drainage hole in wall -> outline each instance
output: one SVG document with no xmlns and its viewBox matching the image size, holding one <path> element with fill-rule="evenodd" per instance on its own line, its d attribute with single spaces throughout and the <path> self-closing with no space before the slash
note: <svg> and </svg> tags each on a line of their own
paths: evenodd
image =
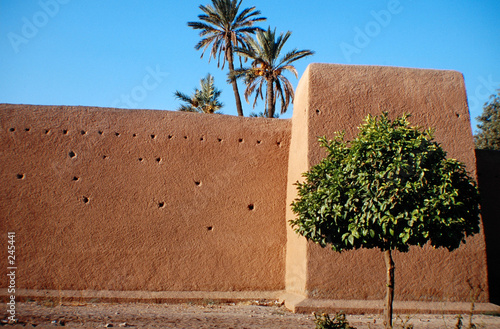
<svg viewBox="0 0 500 329">
<path fill-rule="evenodd" d="M 75 152 L 71 151 L 67 154 L 72 158 L 74 158 L 76 156 Z"/>
<path fill-rule="evenodd" d="M 25 131 L 28 132 L 30 131 L 30 128 L 25 128 Z"/>
<path fill-rule="evenodd" d="M 159 157 L 158 157 L 154 160 L 156 160 L 156 162 L 160 163 L 161 162 L 161 158 Z"/>
<path fill-rule="evenodd" d="M 15 128 L 10 128 L 9 130 L 10 132 L 14 132 L 15 130 Z"/>
<path fill-rule="evenodd" d="M 71 179 L 74 181 L 78 181 L 79 179 L 79 177 L 75 176 Z"/>
<path fill-rule="evenodd" d="M 318 109 L 316 109 L 316 114 L 320 114 L 322 112 Z"/>
<path fill-rule="evenodd" d="M 216 139 L 219 141 L 217 142 L 222 142 L 224 140 L 221 138 Z"/>
<path fill-rule="evenodd" d="M 277 144 L 276 145 L 279 147 L 281 147 L 281 142 L 279 141 L 275 143 Z"/>
<path fill-rule="evenodd" d="M 173 137 L 173 135 L 168 135 L 168 139 L 172 139 Z"/>
<path fill-rule="evenodd" d="M 89 202 L 89 198 L 85 196 L 83 196 L 82 200 L 85 204 Z"/>
<path fill-rule="evenodd" d="M 138 158 L 138 159 L 141 163 L 143 160 L 143 158 Z"/>
<path fill-rule="evenodd" d="M 248 207 L 249 210 L 254 210 L 254 204 L 249 204 Z"/>
<path fill-rule="evenodd" d="M 99 130 L 98 133 L 99 135 L 103 135 L 103 131 Z"/>
<path fill-rule="evenodd" d="M 64 135 L 68 134 L 68 130 L 64 129 L 66 130 L 63 130 L 63 134 L 66 134 Z"/>
<path fill-rule="evenodd" d="M 23 174 L 17 174 L 16 178 L 17 176 L 17 179 L 24 179 L 25 175 Z"/>
<path fill-rule="evenodd" d="M 208 226 L 206 227 L 207 231 L 212 231 L 213 230 L 213 226 Z"/>
<path fill-rule="evenodd" d="M 200 138 L 200 141 L 204 141 L 205 139 L 204 135 L 203 137 L 202 135 Z"/>
<path fill-rule="evenodd" d="M 156 137 L 156 135 L 152 134 L 150 135 L 151 139 L 155 139 Z"/>
<path fill-rule="evenodd" d="M 164 202 L 159 202 L 158 204 L 158 208 L 163 208 L 165 204 Z"/>
<path fill-rule="evenodd" d="M 188 136 L 184 136 L 184 139 L 188 139 Z"/>
<path fill-rule="evenodd" d="M 240 137 L 238 140 L 239 143 L 242 143 L 243 141 L 242 137 L 241 139 Z"/>
<path fill-rule="evenodd" d="M 115 132 L 115 136 L 118 136 L 116 137 L 120 136 L 120 133 L 119 132 Z"/>
<path fill-rule="evenodd" d="M 257 144 L 261 144 L 261 140 L 257 140 Z"/>
<path fill-rule="evenodd" d="M 107 155 L 103 155 L 102 158 L 102 159 L 106 159 L 109 157 Z"/>
<path fill-rule="evenodd" d="M 201 181 L 195 181 L 195 185 L 198 186 L 202 185 L 201 184 Z"/>
<path fill-rule="evenodd" d="M 459 118 L 460 118 L 460 114 L 458 113 L 456 113 L 456 117 Z"/>
<path fill-rule="evenodd" d="M 81 132 L 81 136 L 82 135 L 88 134 L 87 133 L 85 130 L 81 130 L 80 134 Z"/>
<path fill-rule="evenodd" d="M 50 130 L 51 129 L 45 129 L 44 132 L 45 134 L 49 134 Z"/>
<path fill-rule="evenodd" d="M 132 137 L 136 137 L 137 135 L 135 132 L 132 136 Z"/>
</svg>

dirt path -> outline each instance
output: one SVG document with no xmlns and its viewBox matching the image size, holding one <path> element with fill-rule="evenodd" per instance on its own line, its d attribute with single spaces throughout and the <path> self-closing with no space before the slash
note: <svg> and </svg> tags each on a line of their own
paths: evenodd
<svg viewBox="0 0 500 329">
<path fill-rule="evenodd" d="M 20 324 L 9 326 L 14 328 L 21 327 L 52 328 L 60 326 L 75 328 L 102 328 L 106 327 L 155 328 L 246 328 L 250 329 L 265 328 L 284 328 L 288 329 L 315 328 L 313 315 L 295 314 L 278 305 L 270 306 L 251 305 L 247 304 L 227 305 L 212 304 L 202 305 L 178 304 L 174 305 L 160 304 L 86 304 L 68 303 L 56 306 L 50 304 L 28 303 L 17 303 L 16 310 Z M 454 328 L 457 322 L 456 315 L 428 315 L 408 316 L 402 315 L 395 319 L 395 328 L 401 328 L 405 320 L 415 328 Z M 351 326 L 361 328 L 383 328 L 381 315 L 349 315 L 347 318 Z M 474 315 L 473 320 L 478 328 L 500 328 L 500 316 Z M 464 315 L 464 328 L 468 326 L 469 317 Z"/>
</svg>

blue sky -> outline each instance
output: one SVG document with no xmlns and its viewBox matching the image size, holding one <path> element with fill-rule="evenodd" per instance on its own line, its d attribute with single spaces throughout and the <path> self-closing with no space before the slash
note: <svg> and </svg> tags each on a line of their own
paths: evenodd
<svg viewBox="0 0 500 329">
<path fill-rule="evenodd" d="M 181 1 L 161 0 L 84 0 L 0 0 L 0 103 L 51 105 L 70 105 L 175 110 L 180 104 L 172 94 L 177 90 L 190 94 L 208 72 L 214 75 L 216 84 L 222 90 L 223 114 L 236 115 L 232 87 L 226 83 L 226 72 L 217 68 L 216 61 L 208 62 L 208 57 L 200 58 L 201 53 L 193 48 L 199 39 L 198 33 L 187 26 L 187 21 L 196 21 L 200 4 L 208 4 L 208 0 L 185 0 Z M 297 62 L 296 68 L 301 76 L 308 64 L 313 62 L 346 64 L 385 65 L 418 68 L 455 70 L 464 74 L 472 119 L 481 114 L 483 104 L 500 86 L 500 1 L 496 0 L 379 0 L 312 0 L 308 6 L 304 1 L 284 1 L 244 0 L 242 7 L 256 6 L 268 20 L 259 25 L 276 27 L 278 31 L 293 31 L 285 51 L 295 48 L 315 50 L 315 55 Z M 255 110 L 243 100 L 244 114 L 263 111 L 264 102 L 259 102 Z M 295 87 L 299 81 L 291 74 L 287 76 Z M 282 118 L 292 117 L 292 107 Z"/>
</svg>

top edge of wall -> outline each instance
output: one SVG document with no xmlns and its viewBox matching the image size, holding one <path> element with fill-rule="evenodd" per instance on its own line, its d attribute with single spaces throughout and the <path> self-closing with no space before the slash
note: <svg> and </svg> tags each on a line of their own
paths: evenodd
<svg viewBox="0 0 500 329">
<path fill-rule="evenodd" d="M 388 70 L 411 71 L 416 71 L 437 72 L 448 73 L 453 72 L 460 75 L 464 75 L 459 71 L 455 70 L 443 69 L 427 68 L 405 67 L 401 66 L 379 65 L 355 64 L 344 64 L 322 63 L 311 63 L 306 67 L 314 70 L 329 68 L 349 68 L 368 69 L 372 70 L 375 69 L 384 70 Z"/>
<path fill-rule="evenodd" d="M 202 113 L 186 112 L 169 110 L 149 109 L 130 109 L 107 107 L 76 105 L 47 105 L 25 104 L 0 103 L 0 110 L 16 110 L 26 108 L 38 110 L 67 111 L 80 111 L 89 113 L 94 112 L 121 113 L 125 114 L 130 113 L 150 113 L 163 114 L 176 116 L 188 116 L 205 115 Z M 213 114 L 206 117 L 229 119 L 228 118 L 239 120 L 245 119 L 246 120 L 256 120 L 261 119 L 271 121 L 289 121 L 292 119 L 282 119 L 278 120 L 258 117 L 242 117 L 224 114 Z"/>
</svg>

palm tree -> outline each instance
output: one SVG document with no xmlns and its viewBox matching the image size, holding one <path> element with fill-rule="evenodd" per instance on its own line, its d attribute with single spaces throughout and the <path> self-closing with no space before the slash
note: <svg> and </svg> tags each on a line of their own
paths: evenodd
<svg viewBox="0 0 500 329">
<path fill-rule="evenodd" d="M 281 114 L 285 113 L 291 100 L 293 104 L 294 91 L 290 81 L 282 74 L 286 71 L 290 71 L 298 78 L 297 72 L 292 63 L 300 59 L 314 54 L 314 52 L 309 50 L 299 50 L 295 49 L 287 53 L 279 59 L 280 53 L 287 40 L 291 36 L 291 32 L 289 31 L 276 37 L 276 28 L 272 32 L 269 26 L 268 31 L 258 31 L 255 39 L 249 40 L 249 47 L 245 48 L 241 47 L 235 48 L 235 52 L 239 55 L 248 58 L 252 60 L 251 67 L 238 69 L 234 73 L 230 75 L 230 80 L 235 80 L 244 77 L 247 86 L 244 94 L 247 102 L 249 96 L 255 92 L 255 99 L 253 105 L 254 108 L 258 98 L 263 99 L 263 93 L 264 83 L 266 86 L 266 102 L 265 113 L 268 118 L 273 118 L 275 113 L 276 99 L 279 97 L 281 104 Z"/>
<path fill-rule="evenodd" d="M 180 106 L 177 110 L 181 111 L 203 113 L 218 113 L 223 106 L 223 104 L 217 99 L 220 97 L 221 91 L 217 89 L 214 85 L 214 77 L 207 73 L 207 76 L 200 80 L 200 88 L 199 90 L 195 88 L 195 91 L 192 97 L 178 91 L 174 93 L 175 97 L 180 100 L 185 102 L 186 104 Z"/>
<path fill-rule="evenodd" d="M 238 13 L 242 0 L 212 0 L 212 5 L 205 6 L 201 5 L 198 7 L 205 13 L 197 16 L 201 22 L 187 22 L 189 26 L 200 31 L 201 40 L 196 44 L 195 49 L 199 50 L 203 48 L 202 57 L 207 49 L 211 46 L 209 61 L 212 57 L 218 59 L 218 68 L 222 60 L 222 70 L 227 59 L 230 75 L 234 70 L 234 48 L 239 46 L 245 48 L 251 38 L 250 35 L 262 29 L 253 25 L 257 22 L 266 20 L 266 17 L 258 17 L 261 13 L 253 7 L 245 9 Z M 243 112 L 236 80 L 231 81 L 235 97 L 237 110 L 239 116 L 243 116 Z"/>
</svg>

